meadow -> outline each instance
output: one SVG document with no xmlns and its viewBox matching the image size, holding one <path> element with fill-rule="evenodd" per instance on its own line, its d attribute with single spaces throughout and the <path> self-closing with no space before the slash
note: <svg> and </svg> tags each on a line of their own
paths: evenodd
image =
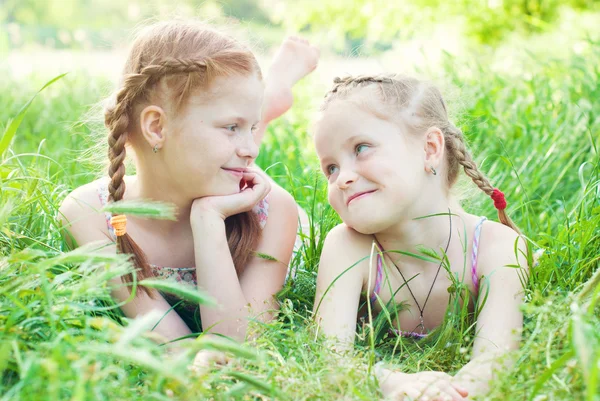
<svg viewBox="0 0 600 401">
<path fill-rule="evenodd" d="M 317 337 L 311 314 L 319 256 L 326 233 L 340 221 L 327 203 L 325 182 L 321 176 L 311 141 L 311 120 L 327 85 L 311 77 L 296 88 L 294 109 L 270 126 L 257 162 L 310 214 L 311 229 L 292 264 L 298 272 L 279 295 L 281 310 L 278 320 L 269 324 L 252 323 L 253 340 L 243 345 L 201 339 L 181 357 L 171 357 L 146 334 L 150 320 L 125 321 L 110 298 L 108 280 L 131 269 L 124 257 L 100 255 L 87 248 L 69 250 L 59 230 L 57 208 L 70 190 L 103 174 L 101 156 L 105 154 L 98 103 L 112 86 L 109 79 L 77 70 L 53 82 L 28 103 L 42 86 L 53 78 L 43 71 L 17 77 L 6 71 L 0 89 L 0 215 L 0 400 L 150 400 L 187 399 L 376 400 L 380 395 L 376 381 L 368 374 L 380 359 L 408 372 L 425 369 L 458 370 L 468 359 L 473 330 L 462 319 L 448 320 L 436 340 L 420 346 L 406 339 L 399 345 L 381 335 L 376 322 L 361 330 L 356 351 L 351 357 L 341 358 Z M 447 53 L 439 62 L 438 79 L 443 79 L 460 111 L 456 118 L 469 141 L 476 160 L 498 188 L 508 194 L 508 213 L 541 256 L 527 279 L 523 342 L 512 368 L 499 374 L 486 400 L 600 400 L 600 143 L 600 40 L 588 37 L 556 54 L 513 49 L 510 69 L 490 68 L 490 52 L 459 59 Z M 187 369 L 195 350 L 209 348 L 224 349 L 235 357 L 230 365 L 200 374 Z M 493 203 L 464 179 L 457 189 L 467 210 L 494 218 Z"/>
</svg>

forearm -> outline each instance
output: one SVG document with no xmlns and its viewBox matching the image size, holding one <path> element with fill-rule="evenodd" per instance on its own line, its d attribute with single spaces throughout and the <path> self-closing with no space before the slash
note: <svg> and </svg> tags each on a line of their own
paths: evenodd
<svg viewBox="0 0 600 401">
<path fill-rule="evenodd" d="M 154 293 L 152 298 L 138 289 L 137 296 L 131 300 L 131 295 L 127 289 L 122 283 L 120 278 L 111 280 L 114 286 L 111 293 L 112 297 L 119 305 L 124 315 L 130 319 L 151 319 L 150 314 L 154 315 L 154 323 L 150 322 L 153 329 L 148 335 L 158 343 L 169 342 L 191 334 L 191 330 L 180 317 L 162 297 L 159 293 Z"/>
<path fill-rule="evenodd" d="M 200 305 L 200 311 L 203 329 L 209 329 L 213 332 L 223 334 L 242 341 L 245 337 L 249 313 L 248 304 L 241 287 L 227 242 L 224 220 L 207 216 L 194 225 L 193 230 L 197 279 L 199 289 L 207 293 L 217 301 L 217 306 L 206 306 Z"/>
</svg>

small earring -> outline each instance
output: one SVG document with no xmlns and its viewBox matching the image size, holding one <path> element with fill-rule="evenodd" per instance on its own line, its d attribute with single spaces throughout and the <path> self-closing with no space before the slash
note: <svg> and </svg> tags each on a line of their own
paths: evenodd
<svg viewBox="0 0 600 401">
<path fill-rule="evenodd" d="M 432 167 L 430 167 L 430 169 L 432 173 L 434 176 L 438 174 L 437 173 L 436 170 Z"/>
<path fill-rule="evenodd" d="M 153 152 L 156 153 L 157 153 L 159 148 L 158 149 L 158 144 L 155 144 L 153 148 Z"/>
</svg>

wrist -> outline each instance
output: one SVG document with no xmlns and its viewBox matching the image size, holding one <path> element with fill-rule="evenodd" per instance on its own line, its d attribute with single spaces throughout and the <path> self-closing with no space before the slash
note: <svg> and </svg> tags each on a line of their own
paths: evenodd
<svg viewBox="0 0 600 401">
<path fill-rule="evenodd" d="M 201 208 L 197 208 L 192 210 L 190 217 L 190 222 L 192 229 L 192 231 L 209 229 L 207 230 L 213 230 L 224 226 L 225 217 L 213 210 Z"/>
</svg>

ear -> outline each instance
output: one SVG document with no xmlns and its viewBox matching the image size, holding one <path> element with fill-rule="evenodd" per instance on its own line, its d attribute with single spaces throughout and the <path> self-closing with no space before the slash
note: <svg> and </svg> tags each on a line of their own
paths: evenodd
<svg viewBox="0 0 600 401">
<path fill-rule="evenodd" d="M 426 132 L 424 147 L 424 168 L 426 172 L 431 172 L 432 167 L 437 170 L 441 168 L 445 150 L 445 140 L 444 135 L 438 127 L 432 127 Z"/>
<path fill-rule="evenodd" d="M 166 122 L 166 114 L 162 108 L 151 104 L 143 109 L 140 114 L 140 127 L 142 135 L 151 148 L 157 147 L 159 150 L 163 145 L 165 140 L 164 129 Z"/>
</svg>

